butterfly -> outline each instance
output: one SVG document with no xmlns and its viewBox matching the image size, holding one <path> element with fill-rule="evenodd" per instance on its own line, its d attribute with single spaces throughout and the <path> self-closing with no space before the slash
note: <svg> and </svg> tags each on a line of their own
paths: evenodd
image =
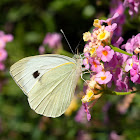
<svg viewBox="0 0 140 140">
<path fill-rule="evenodd" d="M 67 109 L 69 106 L 73 98 L 78 79 L 80 77 L 82 70 L 82 60 L 79 55 L 74 55 L 74 57 L 72 58 L 63 55 L 51 54 L 46 54 L 44 55 L 40 55 L 28 57 L 22 59 L 17 62 L 10 67 L 10 73 L 12 77 L 25 94 L 27 96 L 30 107 L 37 113 L 48 117 L 53 117 L 53 118 L 61 116 Z"/>
</svg>

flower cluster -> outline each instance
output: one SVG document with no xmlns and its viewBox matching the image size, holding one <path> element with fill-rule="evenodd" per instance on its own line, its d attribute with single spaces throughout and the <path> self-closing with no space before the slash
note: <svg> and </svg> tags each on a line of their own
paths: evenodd
<svg viewBox="0 0 140 140">
<path fill-rule="evenodd" d="M 4 70 L 5 68 L 5 66 L 3 62 L 6 60 L 7 56 L 7 51 L 5 50 L 6 44 L 7 42 L 11 42 L 13 40 L 13 36 L 10 34 L 6 34 L 2 31 L 0 31 L 0 71 Z"/>
<path fill-rule="evenodd" d="M 113 44 L 117 41 L 120 36 L 122 36 L 123 30 L 123 26 L 126 20 L 126 17 L 124 13 L 125 9 L 124 5 L 123 4 L 122 0 L 111 0 L 110 15 L 112 16 L 116 13 L 120 14 L 119 15 L 118 18 L 115 19 L 111 22 L 114 23 L 120 23 L 118 24 L 117 25 L 117 26 L 114 32 L 116 33 L 114 34 L 113 35 L 113 39 L 112 37 L 111 43 Z"/>
<path fill-rule="evenodd" d="M 115 93 L 117 96 L 119 92 L 124 92 L 120 95 L 127 94 L 127 92 L 131 90 L 130 83 L 140 84 L 140 62 L 139 58 L 140 48 L 140 34 L 137 35 L 128 40 L 126 44 L 122 45 L 123 40 L 124 39 L 120 36 L 117 41 L 112 44 L 112 41 L 114 38 L 113 34 L 114 36 L 117 26 L 118 28 L 118 24 L 113 22 L 118 18 L 120 18 L 121 15 L 117 12 L 112 16 L 113 17 L 106 20 L 103 20 L 95 19 L 93 24 L 94 28 L 92 32 L 85 32 L 83 35 L 83 39 L 86 43 L 85 47 L 84 48 L 84 58 L 83 63 L 88 71 L 90 71 L 91 76 L 90 81 L 86 81 L 87 85 L 86 94 L 82 97 L 82 101 L 87 110 L 95 104 L 88 106 L 89 102 L 97 100 L 103 93 Z M 87 114 L 88 117 L 89 111 L 85 111 Z M 106 26 L 103 24 L 106 23 Z M 111 91 L 116 91 L 114 92 Z"/>
<path fill-rule="evenodd" d="M 140 1 L 138 0 L 125 0 L 124 2 L 124 6 L 127 7 L 129 7 L 129 14 L 132 15 L 135 13 L 137 14 L 139 9 L 140 3 Z"/>
</svg>

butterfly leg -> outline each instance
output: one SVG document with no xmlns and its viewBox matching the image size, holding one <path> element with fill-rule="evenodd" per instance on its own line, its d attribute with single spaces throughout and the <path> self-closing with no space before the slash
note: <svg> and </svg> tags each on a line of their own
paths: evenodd
<svg viewBox="0 0 140 140">
<path fill-rule="evenodd" d="M 87 72 L 83 72 L 85 73 L 81 73 L 81 79 L 88 84 L 84 78 L 83 79 L 83 74 L 89 73 Z"/>
</svg>

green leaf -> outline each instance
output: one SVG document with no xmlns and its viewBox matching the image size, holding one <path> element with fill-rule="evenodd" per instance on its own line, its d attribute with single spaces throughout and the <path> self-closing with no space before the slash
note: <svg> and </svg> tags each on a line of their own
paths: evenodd
<svg viewBox="0 0 140 140">
<path fill-rule="evenodd" d="M 119 48 L 116 47 L 112 45 L 109 46 L 116 52 L 119 52 L 123 54 L 130 55 L 128 56 L 132 56 L 134 55 L 129 53 L 125 51 L 124 51 Z"/>
<path fill-rule="evenodd" d="M 103 92 L 106 94 L 115 95 L 126 95 L 135 93 L 139 93 L 140 91 L 140 90 L 133 91 L 129 92 L 120 92 L 112 91 L 107 89 Z"/>
</svg>

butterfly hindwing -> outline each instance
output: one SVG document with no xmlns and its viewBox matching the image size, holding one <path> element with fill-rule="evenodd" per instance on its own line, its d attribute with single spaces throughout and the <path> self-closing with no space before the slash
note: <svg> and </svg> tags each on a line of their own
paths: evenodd
<svg viewBox="0 0 140 140">
<path fill-rule="evenodd" d="M 32 109 L 36 111 L 39 114 L 43 114 L 44 116 L 53 117 L 57 117 L 64 113 L 65 111 L 68 107 L 69 106 L 73 96 L 76 85 L 74 81 L 76 80 L 75 78 L 76 70 L 75 72 L 76 66 L 74 63 L 70 62 L 49 71 L 44 74 L 41 78 L 36 84 L 29 94 L 28 99 L 30 105 Z"/>
</svg>

